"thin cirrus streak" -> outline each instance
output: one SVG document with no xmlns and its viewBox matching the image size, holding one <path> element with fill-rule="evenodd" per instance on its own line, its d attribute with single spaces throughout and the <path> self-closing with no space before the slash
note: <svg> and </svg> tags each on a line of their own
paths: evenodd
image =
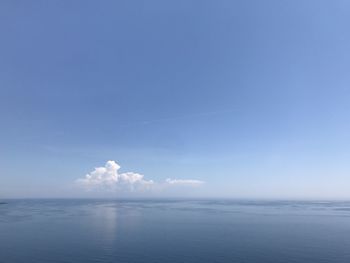
<svg viewBox="0 0 350 263">
<path fill-rule="evenodd" d="M 221 114 L 225 114 L 235 112 L 238 110 L 236 109 L 230 109 L 226 110 L 210 111 L 200 113 L 177 116 L 172 117 L 155 119 L 139 121 L 131 122 L 118 125 L 121 127 L 125 127 L 143 125 L 147 125 L 151 124 L 164 122 L 171 121 L 181 120 L 197 118 L 204 117 L 215 116 Z"/>
<path fill-rule="evenodd" d="M 204 184 L 204 181 L 197 180 L 191 179 L 172 179 L 168 178 L 163 182 L 155 182 L 152 180 L 148 180 L 144 179 L 144 175 L 137 173 L 132 172 L 120 173 L 118 171 L 121 167 L 114 161 L 111 160 L 106 162 L 105 166 L 95 168 L 94 170 L 83 177 L 76 180 L 77 184 L 85 188 L 90 190 L 95 189 L 118 190 L 138 190 L 153 189 L 160 188 L 168 186 L 198 186 Z"/>
</svg>

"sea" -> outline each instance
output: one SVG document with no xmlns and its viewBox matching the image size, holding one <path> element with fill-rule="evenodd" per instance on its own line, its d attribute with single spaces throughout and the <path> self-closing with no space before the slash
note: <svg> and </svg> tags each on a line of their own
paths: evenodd
<svg viewBox="0 0 350 263">
<path fill-rule="evenodd" d="M 7 263 L 167 263 L 213 263 L 217 262 L 236 263 L 350 263 L 350 202 L 342 201 L 302 201 L 210 200 L 162 200 L 95 200 L 79 199 L 0 200 L 0 263 Z"/>
</svg>

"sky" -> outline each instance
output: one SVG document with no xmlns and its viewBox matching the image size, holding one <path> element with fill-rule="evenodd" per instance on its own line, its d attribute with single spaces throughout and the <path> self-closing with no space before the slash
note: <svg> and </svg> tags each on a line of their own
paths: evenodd
<svg viewBox="0 0 350 263">
<path fill-rule="evenodd" d="M 209 1 L 205 0 L 93 1 L 24 1 L 2 0 L 0 7 L 0 198 L 73 197 L 198 197 L 211 198 L 350 199 L 350 2 L 346 0 L 251 0 Z"/>
</svg>

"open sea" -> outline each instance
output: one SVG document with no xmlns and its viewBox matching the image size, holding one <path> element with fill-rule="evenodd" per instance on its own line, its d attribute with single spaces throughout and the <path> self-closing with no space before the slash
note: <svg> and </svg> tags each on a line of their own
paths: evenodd
<svg viewBox="0 0 350 263">
<path fill-rule="evenodd" d="M 221 262 L 274 263 L 313 263 L 350 263 L 350 202 L 252 201 L 222 200 L 124 200 L 120 201 L 110 200 L 2 200 L 0 206 L 0 263 L 98 263 L 102 262 L 129 263 L 171 263 L 179 262 L 190 263 L 194 262 L 207 263 Z"/>
</svg>

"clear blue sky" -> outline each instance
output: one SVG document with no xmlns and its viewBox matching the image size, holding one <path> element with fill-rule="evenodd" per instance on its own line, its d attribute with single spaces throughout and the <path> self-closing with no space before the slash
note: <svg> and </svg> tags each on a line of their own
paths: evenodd
<svg viewBox="0 0 350 263">
<path fill-rule="evenodd" d="M 122 166 L 121 170 L 141 173 L 148 179 L 160 181 L 170 178 L 203 180 L 206 184 L 190 193 L 198 196 L 284 198 L 350 198 L 350 2 L 346 0 L 310 0 L 190 1 L 5 1 L 0 3 L 0 197 L 58 197 L 80 196 L 79 191 L 71 187 L 74 181 L 109 160 L 114 160 Z"/>
</svg>

